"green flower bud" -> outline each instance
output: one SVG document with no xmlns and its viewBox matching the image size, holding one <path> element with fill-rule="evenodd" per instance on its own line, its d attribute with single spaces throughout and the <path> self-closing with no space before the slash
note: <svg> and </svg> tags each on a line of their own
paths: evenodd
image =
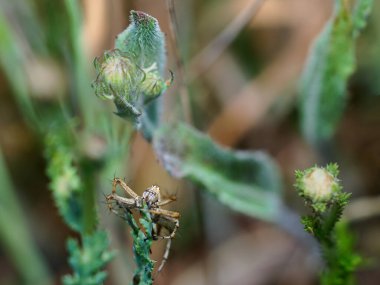
<svg viewBox="0 0 380 285">
<path fill-rule="evenodd" d="M 164 81 L 162 77 L 159 74 L 157 70 L 153 68 L 153 71 L 150 67 L 150 69 L 144 70 L 146 72 L 146 76 L 144 80 L 141 85 L 141 92 L 143 95 L 144 100 L 144 104 L 146 104 L 163 94 L 172 83 L 173 79 L 173 75 L 171 72 L 171 78 L 168 80 Z"/>
<path fill-rule="evenodd" d="M 114 50 L 110 51 L 106 51 L 102 58 L 95 59 L 95 66 L 97 73 L 97 77 L 92 86 L 95 90 L 95 94 L 99 97 L 105 99 L 113 100 L 118 110 L 117 114 L 123 117 L 138 116 L 142 113 L 139 109 L 140 103 L 140 93 L 139 88 L 145 77 L 145 72 L 126 56 L 118 50 Z"/>
<path fill-rule="evenodd" d="M 131 121 L 135 124 L 136 129 L 140 129 L 147 140 L 151 140 L 154 130 L 159 126 L 161 111 L 161 100 L 152 101 L 164 93 L 171 83 L 172 79 L 164 82 L 163 75 L 166 60 L 164 35 L 161 31 L 157 20 L 153 17 L 143 12 L 131 11 L 130 20 L 130 24 L 123 32 L 119 34 L 115 42 L 115 50 L 106 52 L 102 58 L 95 60 L 95 66 L 98 75 L 93 85 L 96 95 L 102 98 L 112 100 L 117 108 L 116 114 L 121 117 Z"/>
</svg>

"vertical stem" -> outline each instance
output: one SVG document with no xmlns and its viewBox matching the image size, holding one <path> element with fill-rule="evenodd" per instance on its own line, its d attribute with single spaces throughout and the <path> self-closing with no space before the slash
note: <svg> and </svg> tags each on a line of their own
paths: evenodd
<svg viewBox="0 0 380 285">
<path fill-rule="evenodd" d="M 83 204 L 83 234 L 92 234 L 96 228 L 97 218 L 96 207 L 95 209 L 96 185 L 97 169 L 93 161 L 87 160 L 82 162 L 80 169 L 84 170 L 81 175 L 83 183 L 82 182 L 83 188 L 82 198 Z"/>
<path fill-rule="evenodd" d="M 74 94 L 78 100 L 79 105 L 82 117 L 83 115 L 84 125 L 90 128 L 95 124 L 94 119 L 94 112 L 93 108 L 88 103 L 92 101 L 87 98 L 90 93 L 90 91 L 88 74 L 85 62 L 86 59 L 84 55 L 81 40 L 81 17 L 80 12 L 79 1 L 73 0 L 65 0 L 66 7 L 69 17 L 70 34 L 73 51 L 73 61 L 72 66 L 73 72 L 73 76 L 75 84 Z"/>
<path fill-rule="evenodd" d="M 179 74 L 180 80 L 180 85 L 179 90 L 182 108 L 184 113 L 185 121 L 190 124 L 192 123 L 191 107 L 190 103 L 190 99 L 187 82 L 185 74 L 184 65 L 183 60 L 180 53 L 180 49 L 178 39 L 178 31 L 177 22 L 174 4 L 173 0 L 166 0 L 167 8 L 169 13 L 170 19 L 170 30 L 173 43 L 173 48 L 175 56 L 177 68 Z"/>
<path fill-rule="evenodd" d="M 0 240 L 3 244 L 3 247 L 19 272 L 25 283 L 30 285 L 39 284 L 45 285 L 52 284 L 48 271 L 45 264 L 37 250 L 32 237 L 30 233 L 27 229 L 26 219 L 23 213 L 19 202 L 14 192 L 15 192 L 11 183 L 2 154 L 0 149 L 0 236 Z"/>
</svg>

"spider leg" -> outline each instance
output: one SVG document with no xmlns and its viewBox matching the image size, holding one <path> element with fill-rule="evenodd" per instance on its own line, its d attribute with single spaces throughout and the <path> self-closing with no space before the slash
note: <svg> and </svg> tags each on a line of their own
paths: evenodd
<svg viewBox="0 0 380 285">
<path fill-rule="evenodd" d="M 160 265 L 156 272 L 155 277 L 155 279 L 162 270 L 164 266 L 168 259 L 170 251 L 171 245 L 172 240 L 170 238 L 167 242 L 164 254 L 163 253 L 163 257 Z"/>
<path fill-rule="evenodd" d="M 159 215 L 163 220 L 162 220 L 158 219 L 157 224 L 161 225 L 166 228 L 167 228 L 164 223 L 163 219 L 164 220 L 172 222 L 174 225 L 174 227 L 170 234 L 165 236 L 160 236 L 158 235 L 154 238 L 159 239 L 171 239 L 175 237 L 176 232 L 179 227 L 179 213 L 171 211 L 161 209 L 157 209 L 155 210 L 150 210 L 150 213 L 152 213 L 156 215 Z"/>
<path fill-rule="evenodd" d="M 168 199 L 162 200 L 156 204 L 159 206 L 163 206 L 168 204 L 174 201 L 176 201 L 176 197 L 174 196 L 169 197 Z"/>
<path fill-rule="evenodd" d="M 112 193 L 115 194 L 116 192 L 116 188 L 118 184 L 127 194 L 128 194 L 135 200 L 140 198 L 132 189 L 127 186 L 127 185 L 122 179 L 118 178 L 114 178 L 113 181 Z"/>
<path fill-rule="evenodd" d="M 151 209 L 148 211 L 152 214 L 153 214 L 166 217 L 169 218 L 178 219 L 180 216 L 181 215 L 177 212 L 163 209 L 159 208 L 155 208 L 157 209 Z"/>
</svg>

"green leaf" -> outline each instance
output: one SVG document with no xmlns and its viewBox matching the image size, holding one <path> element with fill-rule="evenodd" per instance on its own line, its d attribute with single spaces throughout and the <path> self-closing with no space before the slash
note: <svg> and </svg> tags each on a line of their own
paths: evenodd
<svg viewBox="0 0 380 285">
<path fill-rule="evenodd" d="M 300 99 L 299 106 L 301 114 L 301 126 L 303 134 L 310 142 L 315 143 L 329 139 L 333 134 L 342 116 L 346 102 L 346 88 L 348 79 L 355 69 L 355 40 L 358 35 L 360 30 L 365 26 L 365 22 L 371 7 L 372 1 L 368 0 L 360 0 L 356 1 L 356 7 L 353 12 L 349 10 L 344 0 L 336 0 L 334 13 L 331 18 L 322 31 L 311 50 L 300 83 Z"/>
<path fill-rule="evenodd" d="M 23 113 L 26 117 L 26 121 L 30 124 L 37 123 L 38 121 L 33 104 L 29 96 L 27 77 L 24 69 L 25 61 L 25 57 L 17 40 L 16 34 L 6 17 L 5 10 L 0 9 L 0 66 L 10 83 L 16 96 L 16 99 Z"/>
<path fill-rule="evenodd" d="M 69 261 L 70 265 L 74 271 L 74 275 L 67 275 L 63 277 L 63 285 L 102 285 L 107 276 L 106 272 L 101 271 L 114 256 L 114 253 L 108 251 L 109 242 L 105 232 L 96 232 L 92 235 L 84 236 L 82 247 L 78 244 L 77 240 L 69 239 L 67 245 L 70 256 Z"/>
<path fill-rule="evenodd" d="M 367 19 L 371 11 L 373 4 L 373 0 L 357 0 L 356 3 L 353 13 L 353 17 L 354 35 L 355 37 L 359 35 L 360 31 L 365 27 L 367 23 Z"/>
<path fill-rule="evenodd" d="M 281 207 L 280 197 L 282 188 L 280 175 L 276 166 L 272 159 L 263 152 L 235 151 L 225 149 L 217 145 L 207 136 L 184 124 L 176 124 L 174 125 L 167 125 L 159 129 L 154 138 L 154 147 L 160 161 L 170 174 L 178 178 L 187 178 L 202 185 L 204 189 L 222 203 L 231 208 L 241 213 L 254 217 L 270 221 L 276 221 Z"/>
<path fill-rule="evenodd" d="M 133 59 L 134 63 L 143 68 L 148 68 L 154 64 L 156 64 L 159 72 L 162 76 L 166 62 L 165 45 L 164 35 L 161 30 L 157 19 L 143 12 L 132 10 L 130 14 L 130 26 L 117 36 L 115 43 L 115 48 L 127 54 Z"/>
<path fill-rule="evenodd" d="M 45 139 L 45 154 L 47 161 L 47 173 L 51 181 L 49 186 L 53 193 L 54 200 L 58 209 L 66 224 L 72 229 L 78 232 L 82 232 L 83 228 L 83 208 L 81 196 L 82 196 L 83 187 L 78 169 L 73 162 L 76 155 L 71 141 L 67 131 L 63 127 L 52 126 Z"/>
</svg>

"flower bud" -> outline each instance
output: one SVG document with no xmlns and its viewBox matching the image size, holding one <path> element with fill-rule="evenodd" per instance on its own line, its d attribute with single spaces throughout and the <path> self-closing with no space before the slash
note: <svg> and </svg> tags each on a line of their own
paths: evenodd
<svg viewBox="0 0 380 285">
<path fill-rule="evenodd" d="M 132 103 L 137 101 L 136 90 L 139 83 L 144 79 L 144 72 L 127 57 L 117 50 L 113 50 L 111 51 L 106 51 L 101 59 L 97 58 L 95 61 L 95 67 L 98 74 L 93 86 L 95 90 L 96 95 L 104 99 L 109 99 L 114 100 L 117 98 L 122 98 Z"/>
<path fill-rule="evenodd" d="M 328 172 L 322 168 L 314 168 L 311 172 L 304 176 L 303 180 L 304 186 L 304 193 L 308 196 L 314 200 L 328 200 L 331 196 L 333 192 L 333 187 L 336 183 L 335 178 Z"/>
<path fill-rule="evenodd" d="M 145 80 L 142 82 L 141 87 L 141 93 L 143 94 L 144 98 L 144 104 L 146 104 L 163 94 L 171 84 L 173 79 L 173 76 L 170 80 L 164 81 L 163 79 L 156 70 L 154 71 L 148 71 L 146 74 Z"/>
<path fill-rule="evenodd" d="M 300 194 L 313 202 L 327 202 L 333 198 L 335 194 L 339 192 L 341 188 L 336 177 L 337 175 L 337 166 L 332 164 L 327 166 L 326 168 L 318 167 L 313 167 L 302 172 L 296 172 L 297 180 L 296 187 Z"/>
</svg>

